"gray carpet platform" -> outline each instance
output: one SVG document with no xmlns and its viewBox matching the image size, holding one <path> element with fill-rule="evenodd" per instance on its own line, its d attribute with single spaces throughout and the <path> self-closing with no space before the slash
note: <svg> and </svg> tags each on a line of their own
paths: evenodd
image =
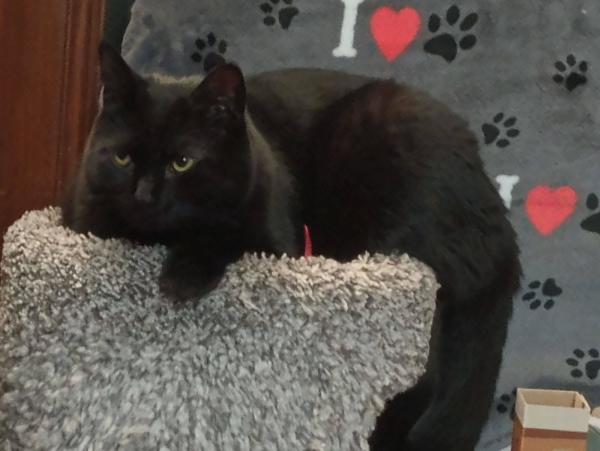
<svg viewBox="0 0 600 451">
<path fill-rule="evenodd" d="M 176 309 L 158 294 L 157 278 L 166 249 L 78 235 L 60 226 L 60 210 L 52 208 L 25 214 L 6 234 L 1 265 L 0 304 L 0 448 L 4 450 L 150 450 L 366 450 L 368 436 L 386 397 L 413 384 L 424 368 L 437 285 L 429 268 L 405 256 L 366 255 L 344 265 L 324 258 L 293 259 L 248 255 L 230 268 L 221 286 L 206 298 Z"/>
</svg>

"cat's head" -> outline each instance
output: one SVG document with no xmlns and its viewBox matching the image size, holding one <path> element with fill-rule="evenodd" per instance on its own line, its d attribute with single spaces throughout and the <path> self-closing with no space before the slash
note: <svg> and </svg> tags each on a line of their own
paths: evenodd
<svg viewBox="0 0 600 451">
<path fill-rule="evenodd" d="M 92 195 L 109 203 L 122 220 L 133 230 L 175 232 L 202 224 L 217 224 L 235 221 L 235 216 L 249 189 L 251 174 L 251 160 L 244 116 L 245 104 L 245 86 L 242 73 L 235 65 L 223 64 L 214 69 L 201 81 L 170 81 L 157 77 L 144 78 L 134 72 L 114 49 L 103 43 L 100 48 L 101 77 L 103 89 L 101 110 L 89 139 L 82 168 L 88 189 Z"/>
</svg>

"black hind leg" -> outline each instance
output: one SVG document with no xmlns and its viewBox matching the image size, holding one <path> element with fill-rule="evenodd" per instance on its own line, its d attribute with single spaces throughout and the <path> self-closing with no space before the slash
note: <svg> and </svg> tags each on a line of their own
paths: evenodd
<svg viewBox="0 0 600 451">
<path fill-rule="evenodd" d="M 414 386 L 387 401 L 384 410 L 377 419 L 374 431 L 369 439 L 371 449 L 381 451 L 394 448 L 389 448 L 389 445 L 400 443 L 405 440 L 406 436 L 428 407 L 431 397 L 431 387 L 429 382 L 425 378 L 421 378 Z"/>
<path fill-rule="evenodd" d="M 511 300 L 495 303 L 483 303 L 479 306 L 456 306 L 439 304 L 432 333 L 431 347 L 426 376 L 430 383 L 431 392 L 419 384 L 389 403 L 378 421 L 370 442 L 372 451 L 471 451 L 475 448 L 493 400 L 497 376 L 500 368 L 507 327 L 512 311 Z M 420 416 L 416 419 L 410 413 L 412 408 Z M 407 432 L 407 425 L 412 422 L 412 427 Z"/>
<path fill-rule="evenodd" d="M 403 447 L 395 448 L 407 451 L 473 451 L 487 418 L 492 403 L 501 362 L 508 324 L 512 313 L 512 304 L 509 298 L 495 303 L 483 302 L 479 305 L 463 306 L 441 305 L 438 317 L 439 321 L 433 336 L 430 369 L 434 375 L 434 388 L 431 404 L 408 434 L 406 442 Z"/>
</svg>

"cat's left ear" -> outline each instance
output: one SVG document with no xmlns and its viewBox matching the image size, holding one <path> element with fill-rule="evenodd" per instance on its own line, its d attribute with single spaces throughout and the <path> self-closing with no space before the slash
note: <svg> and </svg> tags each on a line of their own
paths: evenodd
<svg viewBox="0 0 600 451">
<path fill-rule="evenodd" d="M 220 103 L 232 106 L 239 114 L 244 112 L 246 100 L 246 91 L 244 77 L 239 67 L 233 64 L 227 63 L 219 65 L 209 72 L 205 78 L 192 94 L 192 100 L 197 101 L 207 101 L 213 103 Z"/>
<path fill-rule="evenodd" d="M 138 86 L 142 83 L 140 79 L 130 68 L 121 56 L 119 52 L 103 40 L 99 47 L 100 73 L 101 79 L 103 86 L 103 99 L 105 106 L 110 105 L 116 105 L 131 108 L 135 106 L 136 95 L 138 91 Z"/>
</svg>

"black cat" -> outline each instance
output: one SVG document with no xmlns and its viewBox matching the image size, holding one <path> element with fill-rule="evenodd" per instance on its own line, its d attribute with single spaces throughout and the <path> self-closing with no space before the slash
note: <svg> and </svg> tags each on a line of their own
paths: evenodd
<svg viewBox="0 0 600 451">
<path fill-rule="evenodd" d="M 311 229 L 314 253 L 346 261 L 363 252 L 405 252 L 432 266 L 440 283 L 427 372 L 415 386 L 388 402 L 369 441 L 373 450 L 466 451 L 474 449 L 491 404 L 512 308 L 511 298 L 519 286 L 520 268 L 516 239 L 500 197 L 484 171 L 475 139 L 465 122 L 436 101 L 399 83 L 322 70 L 287 70 L 260 74 L 245 81 L 239 69 L 227 63 L 216 68 L 200 83 L 141 77 L 133 73 L 114 50 L 101 46 L 103 106 L 94 126 L 77 180 L 64 208 L 65 223 L 72 229 L 105 237 L 123 237 L 146 243 L 164 242 L 170 249 L 160 280 L 162 291 L 177 301 L 204 294 L 218 283 L 227 265 L 249 250 L 300 256 L 304 223 Z"/>
</svg>

